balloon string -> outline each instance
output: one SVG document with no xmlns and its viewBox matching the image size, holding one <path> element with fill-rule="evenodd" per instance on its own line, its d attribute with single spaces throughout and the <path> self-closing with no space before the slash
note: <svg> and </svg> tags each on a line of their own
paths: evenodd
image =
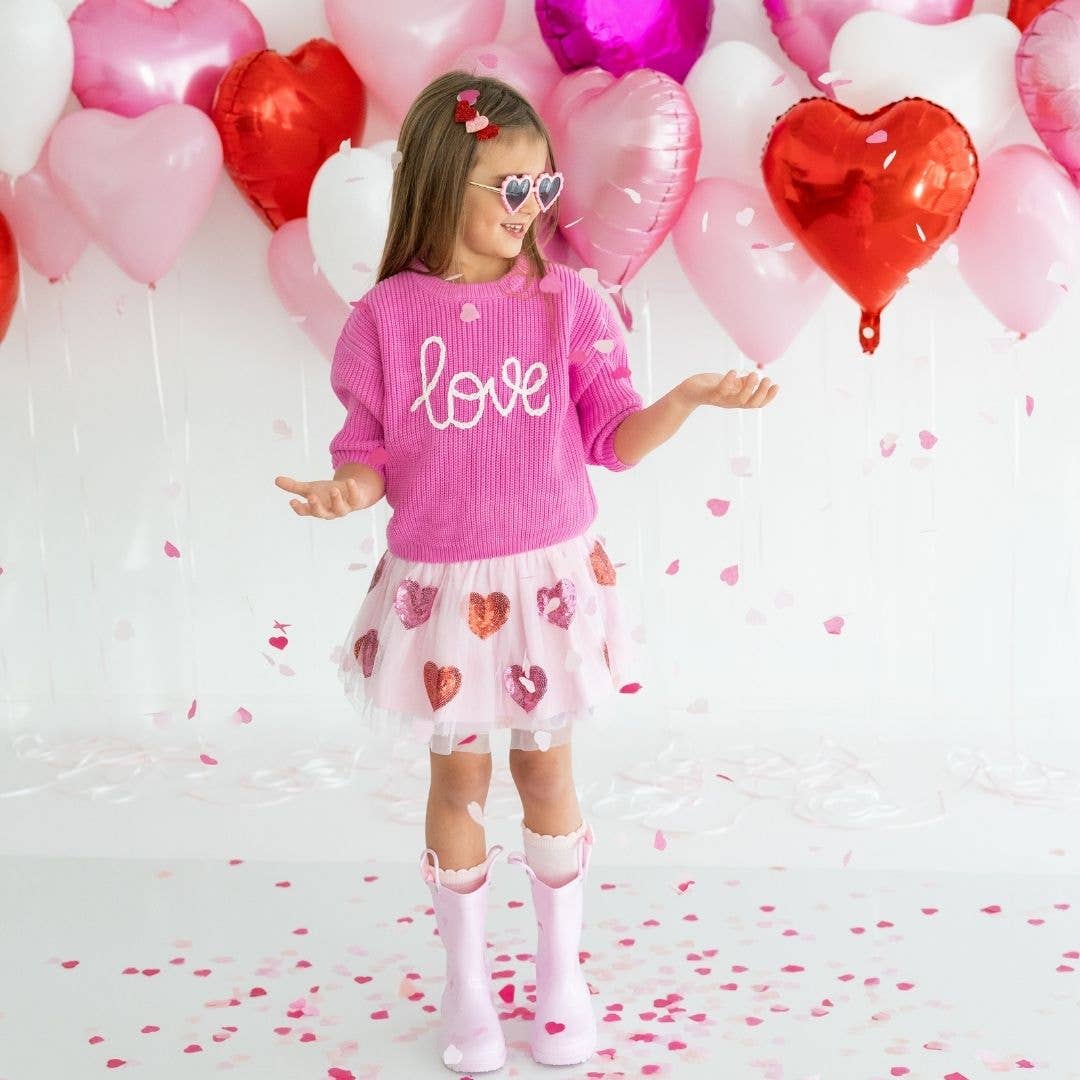
<svg viewBox="0 0 1080 1080">
<path fill-rule="evenodd" d="M 76 393 L 69 334 L 67 330 L 63 299 L 65 284 L 63 280 L 55 285 L 57 303 L 57 318 L 61 333 L 61 339 L 72 413 L 72 438 L 80 491 L 80 498 L 85 540 L 84 546 L 88 559 L 90 584 L 97 613 L 97 628 L 99 663 L 109 701 L 114 691 L 104 636 L 107 620 L 98 584 L 97 568 L 94 554 L 97 545 L 90 512 L 90 502 L 86 486 L 86 469 L 82 457 L 77 405 L 79 398 Z"/>
<path fill-rule="evenodd" d="M 43 495 L 40 473 L 33 391 L 33 377 L 28 304 L 26 294 L 26 277 L 20 273 L 18 294 L 23 323 L 26 374 L 28 430 L 30 435 L 33 476 L 33 489 L 38 501 L 38 512 L 33 515 L 36 524 L 41 561 L 46 640 L 54 641 L 49 588 L 49 583 L 52 579 L 43 524 L 45 517 L 40 505 Z M 57 698 L 53 657 L 55 650 L 47 649 L 47 666 L 49 685 L 50 703 L 55 705 Z M 8 699 L 9 705 L 13 705 L 14 699 L 9 695 Z M 11 680 L 4 680 L 8 686 L 12 685 Z"/>
<path fill-rule="evenodd" d="M 151 343 L 151 356 L 153 361 L 159 405 L 159 411 L 165 445 L 169 447 L 169 440 L 161 374 L 154 305 L 153 299 L 154 293 L 154 285 L 150 284 L 146 289 Z"/>
<path fill-rule="evenodd" d="M 300 381 L 300 413 L 306 475 L 313 475 L 308 408 L 307 363 L 307 350 L 297 350 Z M 316 562 L 314 546 L 315 532 L 313 521 L 309 520 L 307 534 L 311 580 L 315 580 Z"/>
<path fill-rule="evenodd" d="M 1009 397 L 1012 403 L 1012 416 L 1013 456 L 1011 484 L 1012 488 L 1011 508 L 1012 512 L 1010 594 L 1008 648 L 1009 656 L 1009 728 L 1015 754 L 1017 751 L 1016 711 L 1015 707 L 1016 613 L 1016 581 L 1018 514 L 1019 437 L 1019 400 L 1016 392 L 1019 385 L 1017 352 L 1018 344 L 1014 339 L 1010 347 L 1012 374 Z"/>
<path fill-rule="evenodd" d="M 936 463 L 931 462 L 930 475 L 930 519 L 931 559 L 930 573 L 931 593 L 929 621 L 931 678 L 930 683 L 930 714 L 932 722 L 936 720 L 938 693 L 937 643 L 938 639 L 938 530 L 936 508 Z M 933 435 L 937 436 L 936 413 L 937 383 L 936 364 L 936 312 L 932 307 L 929 322 L 930 428 Z"/>
<path fill-rule="evenodd" d="M 653 340 L 650 297 L 649 291 L 646 286 L 643 291 L 642 310 L 642 323 L 644 328 L 645 362 L 645 395 L 648 405 L 655 401 L 654 394 Z M 634 514 L 636 536 L 638 595 L 641 599 L 643 619 L 648 624 L 648 607 L 645 570 L 645 554 L 643 520 L 643 514 Z M 628 303 L 623 293 L 621 299 Z"/>
</svg>

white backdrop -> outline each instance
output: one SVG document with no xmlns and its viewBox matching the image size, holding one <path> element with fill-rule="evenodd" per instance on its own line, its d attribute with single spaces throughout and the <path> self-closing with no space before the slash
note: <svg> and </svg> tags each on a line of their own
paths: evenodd
<svg viewBox="0 0 1080 1080">
<path fill-rule="evenodd" d="M 583 793 L 606 798 L 625 850 L 661 826 L 685 835 L 685 858 L 773 861 L 800 821 L 847 826 L 947 822 L 965 787 L 999 792 L 1005 825 L 979 855 L 989 866 L 1028 858 L 1031 805 L 1075 807 L 1080 517 L 1080 380 L 1075 369 L 1080 303 L 1073 295 L 1047 328 L 1019 343 L 982 309 L 943 254 L 886 308 L 879 352 L 866 358 L 856 344 L 857 306 L 836 288 L 786 357 L 765 372 L 782 386 L 776 402 L 760 413 L 701 409 L 675 438 L 627 474 L 592 473 L 601 503 L 600 523 L 643 654 L 639 694 L 621 697 L 617 719 L 629 771 L 615 783 L 610 758 L 580 748 L 575 767 Z M 0 548 L 0 692 L 9 731 L 1 791 L 65 792 L 64 811 L 84 823 L 122 799 L 162 794 L 166 779 L 190 794 L 223 785 L 200 751 L 256 781 L 252 760 L 279 736 L 295 748 L 351 733 L 335 674 L 336 651 L 383 543 L 386 505 L 333 522 L 295 517 L 273 477 L 329 477 L 328 442 L 344 415 L 328 384 L 328 365 L 278 303 L 265 270 L 269 233 L 223 174 L 211 211 L 172 271 L 148 294 L 91 246 L 65 282 L 51 286 L 24 264 L 23 297 L 0 353 L 0 444 L 4 475 Z M 637 321 L 629 339 L 635 383 L 650 402 L 692 372 L 747 366 L 686 283 L 669 239 L 625 292 Z M 166 841 L 178 851 L 228 851 L 240 828 L 266 851 L 307 850 L 303 818 L 327 813 L 309 756 L 294 785 L 275 788 L 278 818 L 235 815 L 225 838 L 210 810 L 193 832 L 179 804 L 134 824 L 124 849 Z M 276 49 L 329 33 L 319 0 L 248 0 Z M 368 791 L 355 812 L 417 832 L 427 753 L 400 771 L 412 779 L 406 792 Z M 718 0 L 712 42 L 742 37 L 768 52 L 794 76 L 755 0 Z M 34 813 L 30 794 L 2 804 L 20 819 L 4 850 L 60 850 L 71 835 Z M 789 814 L 721 849 L 714 837 L 761 800 Z M 104 732 L 118 736 L 116 762 L 60 776 Z M 940 850 L 942 865 L 971 857 L 976 820 Z M 507 37 L 533 16 L 526 0 L 508 0 Z M 373 104 L 364 145 L 394 134 Z M 635 778 L 633 762 L 652 757 L 654 788 Z M 865 771 L 866 739 L 890 749 Z M 288 625 L 286 649 L 271 647 L 276 621 Z M 324 849 L 355 854 L 351 832 Z M 883 861 L 899 857 L 887 838 L 874 849 Z M 725 516 L 710 513 L 709 499 L 731 500 Z M 738 584 L 724 584 L 720 571 L 737 563 Z M 807 854 L 801 839 L 784 853 L 791 861 Z M 939 439 L 930 451 L 919 446 L 922 429 Z M 1016 138 L 1031 139 L 1025 119 L 1015 120 Z M 838 635 L 823 625 L 838 615 L 845 621 Z M 704 789 L 721 772 L 722 796 Z M 109 834 L 85 842 L 111 851 Z"/>
</svg>

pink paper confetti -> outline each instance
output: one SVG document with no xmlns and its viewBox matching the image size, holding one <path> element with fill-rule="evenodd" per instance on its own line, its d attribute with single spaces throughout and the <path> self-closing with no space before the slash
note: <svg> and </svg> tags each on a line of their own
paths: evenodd
<svg viewBox="0 0 1080 1080">
<path fill-rule="evenodd" d="M 888 140 L 888 135 L 886 131 L 882 129 L 879 129 L 867 137 L 865 141 L 868 144 L 879 144 L 884 143 Z"/>
<path fill-rule="evenodd" d="M 832 635 L 839 635 L 844 625 L 844 619 L 839 616 L 833 616 L 824 622 L 824 626 L 827 632 Z"/>
<path fill-rule="evenodd" d="M 739 568 L 738 564 L 733 564 L 723 569 L 720 574 L 721 581 L 730 586 L 734 586 L 739 581 Z"/>
<path fill-rule="evenodd" d="M 1025 408 L 1027 416 L 1032 416 L 1034 405 L 1034 398 L 1030 395 L 1025 396 Z"/>
<path fill-rule="evenodd" d="M 675 559 L 667 566 L 665 573 L 668 575 L 674 575 L 678 573 L 680 566 L 679 559 Z"/>
<path fill-rule="evenodd" d="M 164 553 L 171 558 L 180 558 L 180 550 L 174 546 L 171 541 L 166 541 L 164 545 Z"/>
<path fill-rule="evenodd" d="M 782 73 L 774 79 L 770 85 L 770 86 L 774 87 L 780 85 L 787 77 L 786 73 Z"/>
<path fill-rule="evenodd" d="M 706 506 L 713 515 L 719 517 L 726 515 L 730 506 L 730 501 L 717 498 L 712 498 L 707 501 Z"/>
<path fill-rule="evenodd" d="M 287 637 L 281 636 L 276 636 L 268 638 L 268 644 L 279 650 L 284 650 L 288 643 Z"/>
<path fill-rule="evenodd" d="M 205 754 L 200 754 L 199 760 L 204 764 L 212 766 L 218 764 L 218 761 L 209 755 L 204 753 Z"/>
<path fill-rule="evenodd" d="M 928 430 L 921 430 L 919 433 L 920 444 L 924 450 L 931 450 L 939 439 Z"/>
<path fill-rule="evenodd" d="M 655 833 L 653 843 L 654 849 L 661 851 L 665 850 L 667 846 L 667 842 L 663 830 L 658 829 Z"/>
<path fill-rule="evenodd" d="M 472 303 L 467 302 L 462 305 L 460 316 L 461 321 L 468 323 L 479 319 L 480 315 L 477 309 Z"/>
</svg>

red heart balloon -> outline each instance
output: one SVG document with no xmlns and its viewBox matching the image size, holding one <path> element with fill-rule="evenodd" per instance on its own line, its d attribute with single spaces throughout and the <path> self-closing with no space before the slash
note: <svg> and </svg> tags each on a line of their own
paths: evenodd
<svg viewBox="0 0 1080 1080">
<path fill-rule="evenodd" d="M 1034 19 L 1038 15 L 1050 5 L 1055 0 L 1011 0 L 1008 11 L 1008 18 L 1023 32 Z"/>
<path fill-rule="evenodd" d="M 225 73 L 215 92 L 210 114 L 222 138 L 225 168 L 248 201 L 272 228 L 306 215 L 308 194 L 314 177 L 321 165 L 346 140 L 360 137 L 366 117 L 366 93 L 363 84 L 338 48 L 326 39 L 313 39 L 284 57 L 272 50 L 257 51 L 235 62 Z"/>
<path fill-rule="evenodd" d="M 921 98 L 905 98 L 865 116 L 824 97 L 799 101 L 775 123 L 765 148 L 762 165 L 766 187 L 781 219 L 815 261 L 861 306 L 860 340 L 864 352 L 873 353 L 879 341 L 880 313 L 907 279 L 908 272 L 928 261 L 957 226 L 974 188 L 978 176 L 977 158 L 968 133 L 949 111 Z"/>
<path fill-rule="evenodd" d="M 4 216 L 0 213 L 0 342 L 4 339 L 12 317 L 18 295 L 19 265 L 17 250 L 13 234 Z"/>
</svg>

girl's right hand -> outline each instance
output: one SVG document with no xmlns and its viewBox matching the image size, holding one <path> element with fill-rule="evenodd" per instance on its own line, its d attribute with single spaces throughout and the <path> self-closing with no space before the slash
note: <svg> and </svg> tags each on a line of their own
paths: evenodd
<svg viewBox="0 0 1080 1080">
<path fill-rule="evenodd" d="M 301 482 L 288 477 L 277 476 L 274 484 L 283 489 L 303 496 L 308 500 L 290 499 L 290 505 L 299 516 L 314 516 L 326 519 L 340 518 L 355 510 L 365 509 L 367 505 L 364 501 L 359 483 L 353 478 L 338 480 L 321 480 L 310 482 Z"/>
</svg>

